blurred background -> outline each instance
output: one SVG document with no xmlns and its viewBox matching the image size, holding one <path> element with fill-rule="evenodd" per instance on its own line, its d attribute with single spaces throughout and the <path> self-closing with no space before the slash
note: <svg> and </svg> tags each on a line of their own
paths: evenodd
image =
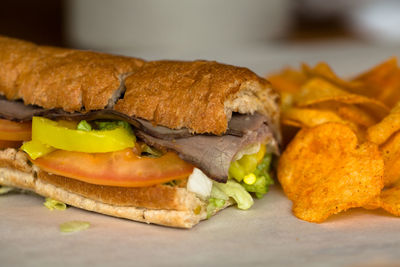
<svg viewBox="0 0 400 267">
<path fill-rule="evenodd" d="M 42 0 L 38 1 L 22 0 L 2 0 L 2 7 L 0 11 L 0 34 L 32 41 L 41 44 L 94 50 L 139 57 L 149 60 L 160 59 L 209 59 L 248 67 L 262 75 L 271 71 L 277 70 L 286 65 L 297 65 L 303 61 L 313 64 L 318 61 L 328 61 L 339 74 L 352 74 L 357 70 L 361 71 L 391 56 L 400 54 L 400 1 L 388 0 L 338 0 L 334 1 L 316 0 L 112 0 Z"/>
</svg>

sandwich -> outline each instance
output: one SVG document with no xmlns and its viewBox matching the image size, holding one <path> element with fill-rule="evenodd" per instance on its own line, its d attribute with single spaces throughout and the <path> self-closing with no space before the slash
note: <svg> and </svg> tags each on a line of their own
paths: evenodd
<svg viewBox="0 0 400 267">
<path fill-rule="evenodd" d="M 150 61 L 95 52 L 43 46 L 7 37 L 0 37 L 0 185 L 28 190 L 48 198 L 82 209 L 137 221 L 175 227 L 190 228 L 228 206 L 235 205 L 241 209 L 249 209 L 253 203 L 253 197 L 262 198 L 271 183 L 271 159 L 279 154 L 280 143 L 278 97 L 267 81 L 245 68 L 241 68 L 210 61 Z"/>
</svg>

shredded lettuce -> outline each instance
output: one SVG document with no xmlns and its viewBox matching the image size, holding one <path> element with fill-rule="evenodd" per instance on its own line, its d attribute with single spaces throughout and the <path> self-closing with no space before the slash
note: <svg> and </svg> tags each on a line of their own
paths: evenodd
<svg viewBox="0 0 400 267">
<path fill-rule="evenodd" d="M 217 209 L 221 208 L 225 205 L 226 201 L 225 199 L 213 198 L 209 198 L 208 200 L 208 204 L 206 209 L 207 213 L 207 219 L 208 219 L 214 214 Z"/>
<path fill-rule="evenodd" d="M 162 152 L 144 143 L 142 143 L 141 146 L 142 154 L 146 155 L 145 156 L 157 158 L 162 156 L 163 154 Z"/>
<path fill-rule="evenodd" d="M 0 195 L 6 194 L 14 190 L 15 188 L 7 186 L 1 186 L 0 184 Z"/>
<path fill-rule="evenodd" d="M 213 185 L 217 187 L 217 188 L 228 196 L 234 199 L 236 201 L 238 209 L 246 210 L 250 208 L 253 204 L 254 202 L 252 197 L 245 189 L 241 184 L 232 179 L 227 181 L 227 183 L 220 183 L 214 182 Z"/>
<path fill-rule="evenodd" d="M 213 198 L 227 200 L 229 199 L 229 196 L 226 194 L 220 189 L 216 186 L 215 185 L 216 182 L 213 182 L 213 186 L 211 191 L 210 198 Z"/>
<path fill-rule="evenodd" d="M 124 121 L 119 121 L 96 121 L 94 122 L 98 129 L 99 130 L 111 130 L 121 126 L 129 130 L 132 130 L 130 124 Z"/>
<path fill-rule="evenodd" d="M 261 163 L 257 165 L 256 169 L 254 173 L 256 177 L 256 181 L 252 184 L 250 185 L 243 182 L 241 183 L 244 188 L 249 192 L 250 192 L 254 193 L 257 198 L 262 198 L 269 190 L 270 185 L 271 185 L 275 184 L 269 173 L 270 166 L 272 157 L 271 154 L 265 154 L 265 155 Z"/>
<path fill-rule="evenodd" d="M 68 233 L 80 231 L 88 229 L 90 227 L 90 223 L 89 222 L 81 221 L 71 221 L 63 223 L 60 226 L 60 231 L 64 233 Z"/>
<path fill-rule="evenodd" d="M 92 129 L 91 125 L 85 120 L 83 120 L 79 122 L 77 126 L 77 130 L 87 131 L 91 131 Z"/>
<path fill-rule="evenodd" d="M 274 183 L 272 179 L 268 174 L 267 176 L 263 176 L 257 177 L 256 181 L 253 184 L 249 185 L 245 183 L 241 183 L 241 184 L 246 190 L 246 191 L 254 193 L 257 198 L 262 198 L 269 190 L 269 186 L 273 184 Z"/>
<path fill-rule="evenodd" d="M 264 156 L 263 160 L 257 166 L 254 172 L 255 175 L 258 176 L 269 176 L 269 172 L 272 159 L 272 154 L 268 153 L 267 152 Z"/>
<path fill-rule="evenodd" d="M 44 204 L 48 209 L 52 211 L 55 210 L 65 210 L 67 207 L 65 203 L 49 198 L 46 198 Z"/>
</svg>

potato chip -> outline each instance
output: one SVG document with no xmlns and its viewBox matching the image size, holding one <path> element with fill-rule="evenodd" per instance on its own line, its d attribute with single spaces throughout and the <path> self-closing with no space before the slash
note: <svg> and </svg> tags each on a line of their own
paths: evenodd
<svg viewBox="0 0 400 267">
<path fill-rule="evenodd" d="M 379 122 L 383 118 L 378 118 L 372 115 L 366 110 L 364 108 L 357 105 L 345 104 L 333 101 L 329 101 L 321 103 L 310 105 L 311 108 L 315 108 L 321 110 L 325 110 L 333 112 L 343 119 L 351 122 L 357 125 L 362 126 L 366 128 L 374 125 Z"/>
<path fill-rule="evenodd" d="M 327 63 L 323 62 L 319 62 L 316 66 L 312 68 L 305 64 L 302 64 L 302 69 L 305 74 L 310 78 L 319 77 L 324 79 L 342 88 L 348 89 L 361 87 L 363 83 L 358 81 L 347 81 L 337 76 L 336 74 Z"/>
<path fill-rule="evenodd" d="M 377 66 L 355 77 L 352 81 L 361 83 L 363 85 L 355 89 L 355 93 L 358 93 L 367 96 L 371 97 L 375 97 L 379 96 L 382 90 L 382 85 L 385 85 L 387 80 L 392 76 L 398 71 L 397 59 L 394 57 Z"/>
<path fill-rule="evenodd" d="M 301 85 L 306 81 L 306 76 L 302 73 L 298 71 L 294 70 L 290 68 L 287 68 L 279 73 L 268 76 L 267 79 L 270 81 L 273 88 L 280 93 L 281 97 L 281 109 L 292 106 L 293 98 L 293 94 L 300 90 Z"/>
<path fill-rule="evenodd" d="M 400 216 L 400 186 L 394 186 L 394 187 L 382 191 L 380 198 L 380 205 L 383 209 L 392 214 L 398 216 Z"/>
<path fill-rule="evenodd" d="M 305 127 L 313 127 L 324 123 L 331 122 L 337 122 L 351 125 L 352 127 L 356 127 L 353 123 L 343 120 L 342 118 L 332 111 L 306 108 L 291 108 L 282 112 L 281 116 L 283 124 L 293 125 L 294 126 L 298 126 L 302 128 Z"/>
<path fill-rule="evenodd" d="M 290 68 L 287 68 L 282 71 L 278 73 L 270 75 L 266 78 L 271 82 L 273 88 L 279 92 L 283 92 L 294 93 L 300 90 L 300 86 L 304 83 L 306 82 L 306 77 L 303 73 Z"/>
<path fill-rule="evenodd" d="M 381 88 L 380 93 L 377 97 L 377 99 L 384 103 L 389 107 L 394 107 L 397 102 L 400 101 L 400 70 L 399 70 L 391 76 L 386 79 L 384 85 L 378 85 L 376 86 Z"/>
<path fill-rule="evenodd" d="M 376 196 L 370 200 L 369 200 L 367 204 L 363 205 L 362 208 L 370 210 L 372 210 L 376 209 L 381 208 L 381 199 L 379 194 L 378 196 Z"/>
<path fill-rule="evenodd" d="M 301 127 L 301 126 L 294 125 L 294 126 L 290 124 L 284 124 L 281 126 L 282 138 L 282 149 L 283 149 L 287 146 L 297 133 Z"/>
<path fill-rule="evenodd" d="M 303 85 L 301 89 L 294 97 L 295 98 L 294 102 L 298 107 L 303 107 L 328 101 L 334 101 L 346 104 L 357 104 L 361 105 L 372 113 L 379 117 L 383 117 L 389 113 L 389 109 L 385 105 L 378 101 L 367 97 L 355 94 L 352 94 L 336 86 L 329 82 L 319 78 L 313 78 Z"/>
<path fill-rule="evenodd" d="M 356 124 L 351 121 L 347 119 L 342 118 L 336 114 L 341 112 L 336 112 L 329 110 L 319 109 L 297 108 L 291 108 L 281 112 L 281 124 L 300 128 L 311 127 L 330 122 L 336 122 L 345 124 L 349 126 L 357 135 L 358 139 L 362 140 L 366 140 L 365 133 L 365 128 Z M 339 105 L 341 103 L 334 103 Z"/>
<path fill-rule="evenodd" d="M 390 114 L 386 117 L 379 123 L 369 128 L 367 132 L 367 136 L 368 140 L 375 143 L 379 145 L 382 144 L 387 141 L 390 136 L 395 132 L 399 130 L 400 130 L 400 102 L 398 102 L 395 107 L 391 110 Z"/>
<path fill-rule="evenodd" d="M 331 215 L 355 207 L 360 207 L 367 204 L 372 199 L 379 194 L 383 186 L 383 161 L 377 146 L 369 142 L 359 145 L 356 135 L 348 126 L 340 123 L 326 123 L 313 128 L 305 128 L 300 131 L 288 146 L 281 156 L 278 166 L 278 178 L 286 194 L 293 202 L 293 213 L 301 219 L 312 222 L 322 222 Z"/>
<path fill-rule="evenodd" d="M 393 136 L 385 143 L 380 147 L 382 154 L 385 166 L 384 178 L 384 182 L 385 186 L 391 185 L 400 179 L 400 132 L 398 132 Z"/>
</svg>

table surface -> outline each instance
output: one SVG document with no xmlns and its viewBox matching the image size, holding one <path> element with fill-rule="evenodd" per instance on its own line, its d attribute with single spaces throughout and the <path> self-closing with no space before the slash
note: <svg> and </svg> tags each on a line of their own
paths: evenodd
<svg viewBox="0 0 400 267">
<path fill-rule="evenodd" d="M 189 230 L 184 230 L 144 224 L 106 216 L 69 207 L 66 211 L 50 211 L 42 205 L 44 198 L 30 194 L 11 194 L 0 196 L 0 266 L 6 266 L 143 266 L 226 266 L 356 266 L 397 266 L 400 261 L 400 219 L 390 215 L 381 210 L 369 211 L 361 209 L 355 209 L 333 216 L 323 224 L 315 224 L 302 221 L 293 216 L 291 212 L 291 202 L 286 198 L 278 185 L 274 185 L 271 190 L 263 199 L 255 201 L 255 205 L 251 210 L 241 211 L 233 207 L 229 208 Z M 300 45 L 277 45 L 219 52 L 175 53 L 141 51 L 140 56 L 147 59 L 164 58 L 178 58 L 185 59 L 206 58 L 248 67 L 261 75 L 277 70 L 286 65 L 298 66 L 301 61 L 313 63 L 324 60 L 331 64 L 338 73 L 348 76 L 360 72 L 393 55 L 399 54 L 400 50 L 394 47 L 381 48 L 360 43 L 343 41 L 332 44 Z M 69 234 L 64 234 L 59 231 L 59 224 L 72 220 L 90 221 L 91 226 L 88 230 Z M 131 51 L 111 51 L 130 55 Z"/>
</svg>

